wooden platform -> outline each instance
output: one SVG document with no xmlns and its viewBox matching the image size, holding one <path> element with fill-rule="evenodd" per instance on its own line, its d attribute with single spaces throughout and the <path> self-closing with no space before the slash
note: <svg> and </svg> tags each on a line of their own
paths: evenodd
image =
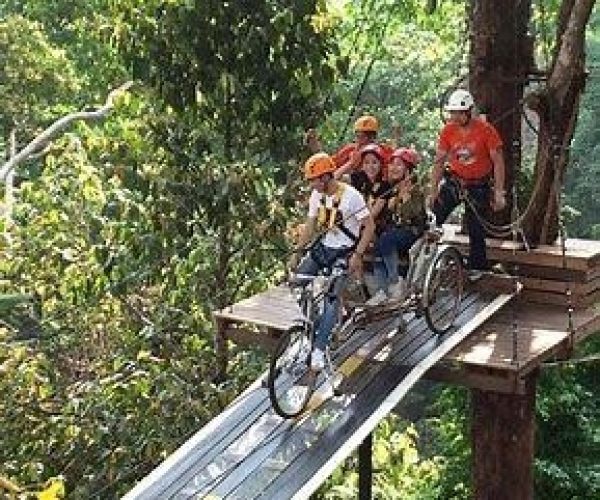
<svg viewBox="0 0 600 500">
<path fill-rule="evenodd" d="M 583 308 L 600 301 L 600 241 L 575 239 L 567 239 L 564 259 L 561 245 L 541 245 L 527 252 L 523 243 L 491 239 L 486 240 L 488 258 L 493 263 L 502 263 L 509 272 L 518 274 L 524 286 L 521 300 L 536 303 L 561 305 L 566 307 L 570 304 L 576 308 Z M 444 225 L 444 240 L 456 246 L 466 256 L 469 247 L 467 235 L 459 233 L 460 227 L 455 225 Z"/>
<path fill-rule="evenodd" d="M 428 375 L 432 378 L 479 388 L 507 392 L 520 392 L 523 378 L 549 358 L 569 356 L 575 344 L 600 328 L 600 310 L 596 305 L 600 300 L 600 242 L 584 240 L 568 239 L 564 259 L 560 245 L 541 246 L 528 252 L 519 244 L 508 241 L 488 240 L 488 255 L 492 261 L 501 263 L 511 271 L 516 266 L 523 289 L 512 306 L 491 318 L 469 339 L 445 357 Z M 216 343 L 221 371 L 226 371 L 227 340 L 246 345 L 259 345 L 268 350 L 273 348 L 280 333 L 288 328 L 300 312 L 288 289 L 283 286 L 273 288 L 232 305 L 214 314 L 218 329 Z M 477 290 L 504 291 L 514 285 L 516 280 L 490 276 L 474 284 Z M 458 233 L 458 226 L 444 226 L 444 238 L 464 253 L 468 253 L 468 237 Z M 568 325 L 570 309 L 572 326 Z"/>
</svg>

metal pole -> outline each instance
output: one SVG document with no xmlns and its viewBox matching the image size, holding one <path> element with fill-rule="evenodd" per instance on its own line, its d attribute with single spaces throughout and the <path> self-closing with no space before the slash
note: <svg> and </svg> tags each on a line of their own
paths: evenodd
<svg viewBox="0 0 600 500">
<path fill-rule="evenodd" d="M 359 500 L 372 500 L 372 494 L 372 433 L 370 433 L 364 440 L 359 447 L 358 451 L 359 461 Z"/>
</svg>

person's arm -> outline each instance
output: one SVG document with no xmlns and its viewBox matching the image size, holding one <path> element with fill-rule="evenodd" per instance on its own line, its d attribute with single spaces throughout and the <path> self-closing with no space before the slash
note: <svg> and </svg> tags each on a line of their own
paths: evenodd
<svg viewBox="0 0 600 500">
<path fill-rule="evenodd" d="M 444 166 L 448 156 L 448 152 L 440 147 L 438 147 L 431 175 L 429 196 L 429 200 L 432 205 L 434 200 L 438 197 L 439 193 L 439 188 L 442 178 L 444 170 Z"/>
<path fill-rule="evenodd" d="M 287 269 L 291 271 L 297 268 L 302 252 L 312 239 L 316 231 L 316 218 L 308 216 L 301 229 L 297 244 L 297 248 L 293 251 L 287 263 Z"/>
<path fill-rule="evenodd" d="M 305 247 L 309 243 L 313 237 L 315 233 L 316 227 L 316 217 L 307 217 L 298 241 L 298 248 L 301 249 Z"/>
<path fill-rule="evenodd" d="M 309 151 L 313 154 L 317 153 L 322 151 L 322 145 L 320 140 L 315 129 L 308 129 L 305 134 L 304 142 Z"/>
<path fill-rule="evenodd" d="M 493 197 L 492 208 L 496 211 L 502 210 L 506 205 L 505 178 L 505 164 L 501 147 L 490 151 L 490 157 L 493 165 L 494 187 L 494 193 Z"/>
<path fill-rule="evenodd" d="M 339 167 L 334 173 L 334 179 L 341 179 L 344 175 L 349 174 L 354 170 L 360 165 L 360 152 L 355 148 L 350 154 L 348 160 Z"/>
<path fill-rule="evenodd" d="M 349 268 L 350 272 L 359 275 L 362 273 L 362 259 L 370 242 L 373 238 L 375 231 L 375 225 L 373 217 L 370 213 L 367 216 L 360 220 L 362 228 L 360 238 L 356 247 L 356 248 L 349 261 Z"/>
<path fill-rule="evenodd" d="M 371 213 L 374 220 L 377 219 L 377 218 L 385 206 L 387 202 L 387 200 L 383 198 L 377 198 L 371 208 Z"/>
</svg>

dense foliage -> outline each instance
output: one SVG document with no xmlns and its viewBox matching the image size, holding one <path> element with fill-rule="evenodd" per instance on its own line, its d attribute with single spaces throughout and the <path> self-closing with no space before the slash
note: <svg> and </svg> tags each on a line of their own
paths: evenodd
<svg viewBox="0 0 600 500">
<path fill-rule="evenodd" d="M 302 158 L 301 133 L 306 126 L 317 127 L 329 150 L 350 136 L 346 126 L 352 111 L 371 111 L 381 118 L 383 139 L 416 146 L 428 157 L 439 125 L 439 101 L 464 70 L 466 24 L 463 1 L 439 2 L 433 14 L 416 0 L 335 2 L 317 0 L 242 2 L 103 0 L 5 0 L 0 6 L 0 150 L 7 155 L 9 133 L 15 132 L 19 147 L 63 114 L 102 103 L 109 90 L 132 78 L 137 82 L 104 122 L 80 123 L 55 140 L 41 156 L 19 167 L 11 224 L 0 223 L 0 413 L 0 493 L 46 491 L 46 498 L 116 498 L 215 415 L 265 367 L 264 353 L 234 347 L 230 359 L 231 379 L 216 381 L 211 311 L 272 284 L 281 272 L 286 249 L 285 230 L 298 214 L 298 165 Z M 377 498 L 470 498 L 467 391 L 447 389 L 433 391 L 429 413 L 412 425 L 400 417 L 391 418 L 378 427 L 375 445 Z M 549 368 L 542 378 L 538 403 L 539 445 L 535 487 L 542 498 L 594 497 L 599 494 L 597 365 Z M 593 191 L 600 175 L 593 165 L 597 134 L 593 69 L 573 149 L 576 163 L 566 193 L 568 203 L 583 214 L 571 226 L 581 236 L 599 235 L 594 213 L 600 201 Z M 325 498 L 353 498 L 357 487 L 353 458 L 318 493 Z M 594 62 L 599 57 L 597 24 L 593 24 L 589 51 Z M 535 19 L 549 33 L 552 11 Z M 593 342 L 581 354 L 598 352 Z"/>
</svg>

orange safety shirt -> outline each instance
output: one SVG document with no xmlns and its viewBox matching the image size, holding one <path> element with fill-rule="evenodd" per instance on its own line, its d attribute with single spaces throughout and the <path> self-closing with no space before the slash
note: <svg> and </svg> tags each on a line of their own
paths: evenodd
<svg viewBox="0 0 600 500">
<path fill-rule="evenodd" d="M 460 178 L 466 180 L 478 180 L 489 176 L 493 167 L 490 152 L 502 147 L 502 140 L 493 125 L 481 119 L 477 118 L 472 120 L 470 128 L 465 128 L 453 122 L 447 123 L 440 133 L 438 144 L 438 151 L 447 152 L 451 172 Z"/>
</svg>

